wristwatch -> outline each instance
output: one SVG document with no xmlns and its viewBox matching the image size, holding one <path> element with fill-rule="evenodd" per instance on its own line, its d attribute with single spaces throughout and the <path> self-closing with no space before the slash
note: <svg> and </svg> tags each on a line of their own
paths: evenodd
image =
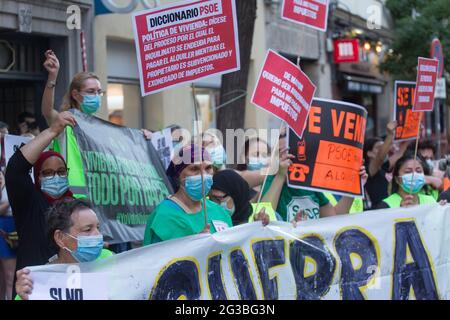
<svg viewBox="0 0 450 320">
<path fill-rule="evenodd" d="M 50 89 L 55 88 L 56 84 L 56 82 L 52 80 L 48 80 L 46 85 L 48 89 L 49 87 Z"/>
</svg>

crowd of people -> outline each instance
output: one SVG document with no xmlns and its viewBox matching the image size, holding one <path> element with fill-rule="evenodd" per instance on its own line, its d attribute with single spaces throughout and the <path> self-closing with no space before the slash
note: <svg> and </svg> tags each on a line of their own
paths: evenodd
<svg viewBox="0 0 450 320">
<path fill-rule="evenodd" d="M 185 142 L 180 134 L 181 126 L 171 126 L 175 153 L 166 173 L 174 192 L 159 204 L 150 215 L 145 229 L 143 246 L 196 234 L 220 232 L 238 225 L 257 221 L 265 226 L 274 221 L 284 221 L 297 225 L 298 221 L 358 213 L 374 209 L 403 207 L 440 202 L 444 203 L 447 198 L 443 182 L 445 174 L 437 169 L 435 145 L 429 141 L 420 141 L 418 155 L 414 156 L 414 144 L 409 142 L 394 143 L 395 121 L 387 125 L 386 138 L 370 138 L 365 141 L 360 173 L 365 190 L 364 202 L 354 198 L 289 187 L 286 180 L 287 172 L 294 158 L 286 143 L 286 127 L 282 130 L 277 143 L 272 147 L 259 137 L 248 138 L 239 148 L 242 164 L 232 168 L 228 167 L 226 152 L 218 137 L 209 133 Z M 87 262 L 105 258 L 122 250 L 109 250 L 100 231 L 99 219 L 89 202 L 78 197 L 70 188 L 69 176 L 82 174 L 68 168 L 62 143 L 71 139 L 70 129 L 76 126 L 76 118 L 66 110 L 73 109 L 92 115 L 100 108 L 103 89 L 96 74 L 83 72 L 75 75 L 69 87 L 62 106 L 57 110 L 54 105 L 54 90 L 60 64 L 55 54 L 50 50 L 45 53 L 45 65 L 49 75 L 42 101 L 42 115 L 46 119 L 48 128 L 40 132 L 33 114 L 22 114 L 18 119 L 20 134 L 30 134 L 34 138 L 15 152 L 7 164 L 4 178 L 0 175 L 1 194 L 0 207 L 0 228 L 2 235 L 0 242 L 0 299 L 28 299 L 33 289 L 32 275 L 26 267 L 47 264 Z M 1 135 L 8 134 L 8 125 L 0 123 Z M 277 165 L 272 175 L 262 174 Z M 144 136 L 149 139 L 151 131 L 143 130 Z M 29 175 L 33 168 L 33 178 Z"/>
</svg>

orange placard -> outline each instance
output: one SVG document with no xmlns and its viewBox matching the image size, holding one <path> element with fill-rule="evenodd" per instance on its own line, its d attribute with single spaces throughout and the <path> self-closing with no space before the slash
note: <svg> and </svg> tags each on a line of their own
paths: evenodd
<svg viewBox="0 0 450 320">
<path fill-rule="evenodd" d="M 420 116 L 421 112 L 413 112 L 413 105 L 415 97 L 415 89 L 416 85 L 414 82 L 396 81 L 395 84 L 395 98 L 394 111 L 395 119 L 398 124 L 395 134 L 395 140 L 398 141 L 415 140 L 420 126 Z"/>
<path fill-rule="evenodd" d="M 345 102 L 320 99 L 314 99 L 310 111 L 307 127 L 301 139 L 297 135 L 289 134 L 289 143 L 290 151 L 295 157 L 288 173 L 288 185 L 293 188 L 307 189 L 319 191 L 324 191 L 349 196 L 364 196 L 359 172 L 363 162 L 363 146 L 367 115 L 366 109 L 360 106 Z"/>
</svg>

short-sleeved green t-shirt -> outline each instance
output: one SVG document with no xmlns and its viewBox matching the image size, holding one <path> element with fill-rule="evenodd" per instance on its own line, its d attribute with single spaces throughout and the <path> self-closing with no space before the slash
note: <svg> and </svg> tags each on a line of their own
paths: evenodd
<svg viewBox="0 0 450 320">
<path fill-rule="evenodd" d="M 187 213 L 176 203 L 170 199 L 166 199 L 159 204 L 151 214 L 147 222 L 144 239 L 144 245 L 146 245 L 196 234 L 203 230 L 205 226 L 203 209 L 195 213 Z M 208 221 L 211 227 L 211 234 L 232 227 L 232 221 L 230 215 L 219 205 L 207 199 L 206 202 Z"/>
<path fill-rule="evenodd" d="M 289 222 L 293 219 L 300 209 L 302 209 L 309 219 L 320 219 L 320 207 L 326 205 L 330 202 L 323 193 L 301 189 L 291 188 L 285 183 L 282 189 L 276 210 L 285 221 Z M 273 181 L 275 176 L 268 176 L 263 193 L 264 194 L 268 191 Z"/>
</svg>

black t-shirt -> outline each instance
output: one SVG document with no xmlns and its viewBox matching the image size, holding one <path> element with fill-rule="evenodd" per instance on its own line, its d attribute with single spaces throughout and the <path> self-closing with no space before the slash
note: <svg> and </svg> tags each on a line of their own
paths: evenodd
<svg viewBox="0 0 450 320">
<path fill-rule="evenodd" d="M 5 178 L 8 196 L 12 211 L 19 239 L 19 245 L 17 253 L 16 271 L 28 266 L 43 265 L 47 263 L 49 258 L 56 254 L 56 250 L 50 247 L 47 232 L 45 212 L 51 206 L 42 193 L 35 186 L 29 174 L 32 166 L 24 157 L 19 149 L 11 158 L 7 166 Z"/>
<path fill-rule="evenodd" d="M 378 172 L 373 176 L 368 178 L 365 188 L 371 202 L 371 208 L 367 209 L 373 209 L 378 207 L 379 203 L 383 200 L 388 197 L 388 187 L 389 183 L 385 176 L 389 169 L 389 161 L 385 161 Z M 368 173 L 368 165 L 366 169 Z"/>
</svg>

